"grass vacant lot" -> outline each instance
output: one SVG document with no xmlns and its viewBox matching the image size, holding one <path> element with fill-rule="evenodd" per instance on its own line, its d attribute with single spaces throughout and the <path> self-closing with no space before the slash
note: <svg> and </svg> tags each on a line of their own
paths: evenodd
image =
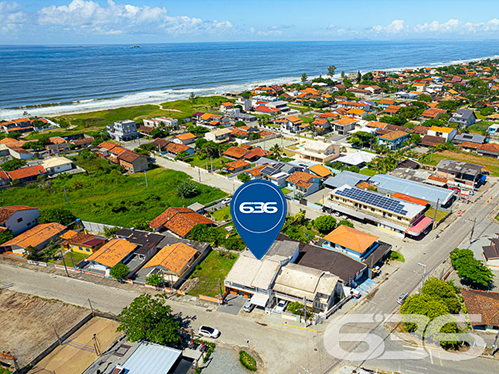
<svg viewBox="0 0 499 374">
<path fill-rule="evenodd" d="M 231 217 L 230 210 L 230 206 L 227 206 L 215 212 L 214 211 L 212 215 L 215 220 L 219 221 L 223 221 L 232 219 Z"/>
<path fill-rule="evenodd" d="M 444 219 L 444 218 L 449 214 L 441 210 L 438 210 L 436 217 L 436 221 L 438 222 Z M 429 217 L 433 219 L 435 214 L 435 209 L 432 207 L 425 212 L 425 216 Z"/>
<path fill-rule="evenodd" d="M 86 258 L 89 257 L 91 253 L 85 254 L 78 252 L 72 252 L 75 264 L 77 264 Z M 68 266 L 72 267 L 73 265 L 71 257 L 71 253 L 67 252 L 64 255 L 64 259 L 66 266 Z M 62 258 L 61 259 L 55 260 L 50 260 L 47 262 L 62 265 L 64 264 Z"/>
<path fill-rule="evenodd" d="M 197 286 L 187 293 L 194 296 L 202 295 L 216 297 L 218 294 L 218 289 L 219 279 L 221 282 L 223 288 L 224 279 L 237 259 L 238 255 L 232 254 L 228 257 L 220 255 L 218 251 L 212 251 L 196 268 L 188 279 L 199 278 L 199 282 L 195 285 Z"/>
<path fill-rule="evenodd" d="M 151 220 L 157 216 L 169 207 L 187 206 L 195 202 L 204 204 L 226 196 L 221 190 L 193 182 L 198 186 L 199 194 L 194 197 L 186 199 L 179 197 L 176 192 L 178 185 L 192 178 L 182 172 L 159 168 L 147 172 L 149 187 L 146 187 L 143 173 L 127 176 L 114 170 L 107 174 L 61 176 L 49 181 L 32 183 L 26 186 L 7 189 L 0 192 L 0 202 L 1 206 L 10 205 L 27 205 L 37 207 L 41 210 L 52 208 L 67 208 L 77 217 L 83 220 L 121 226 L 130 227 L 130 222 L 139 219 Z M 70 204 L 66 204 L 63 188 L 66 188 Z"/>
<path fill-rule="evenodd" d="M 175 118 L 183 118 L 192 116 L 196 112 L 205 112 L 215 107 L 217 111 L 221 103 L 229 101 L 228 99 L 222 96 L 212 96 L 210 97 L 199 97 L 195 99 L 194 103 L 192 103 L 188 100 L 180 100 L 169 102 L 162 103 L 161 106 L 164 111 L 168 112 L 168 116 Z"/>
<path fill-rule="evenodd" d="M 495 176 L 499 176 L 499 159 L 491 158 L 478 155 L 472 153 L 464 152 L 456 152 L 446 150 L 448 151 L 437 152 L 433 153 L 432 158 L 432 162 L 430 162 L 430 155 L 425 156 L 421 161 L 426 164 L 431 165 L 437 165 L 440 160 L 445 159 L 449 159 L 466 162 L 483 166 L 489 171 L 491 175 Z"/>
<path fill-rule="evenodd" d="M 493 122 L 489 121 L 481 121 L 469 126 L 468 128 L 471 133 L 476 133 L 481 134 L 487 130 L 488 128 Z"/>
<path fill-rule="evenodd" d="M 223 156 L 220 158 L 213 158 L 212 157 L 211 162 L 209 157 L 202 159 L 199 158 L 199 155 L 195 154 L 194 155 L 185 159 L 184 162 L 186 162 L 193 166 L 196 166 L 202 168 L 206 170 L 211 170 L 211 165 L 213 165 L 213 170 L 216 170 L 222 168 L 221 160 L 222 162 L 222 160 L 227 163 L 233 161 Z M 205 168 L 208 167 L 208 169 Z"/>
</svg>

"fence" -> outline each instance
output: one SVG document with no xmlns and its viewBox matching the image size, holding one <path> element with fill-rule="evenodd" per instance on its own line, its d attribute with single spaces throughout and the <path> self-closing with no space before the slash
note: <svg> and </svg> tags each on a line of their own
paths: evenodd
<svg viewBox="0 0 499 374">
<path fill-rule="evenodd" d="M 350 300 L 353 296 L 352 295 L 348 295 L 346 296 L 325 313 L 325 318 L 327 318 L 332 314 L 336 312 L 340 307 Z"/>
<path fill-rule="evenodd" d="M 121 227 L 110 225 L 92 222 L 86 221 L 81 221 L 84 227 L 87 231 L 94 232 L 103 233 L 107 230 L 111 228 L 115 228 L 116 227 L 121 228 Z"/>
</svg>

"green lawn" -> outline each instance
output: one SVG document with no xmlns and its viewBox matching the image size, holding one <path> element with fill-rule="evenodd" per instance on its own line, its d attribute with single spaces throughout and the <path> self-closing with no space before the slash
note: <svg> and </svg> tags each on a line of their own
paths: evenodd
<svg viewBox="0 0 499 374">
<path fill-rule="evenodd" d="M 232 219 L 231 217 L 230 210 L 230 206 L 226 206 L 226 207 L 212 213 L 212 216 L 218 221 L 223 221 Z"/>
<path fill-rule="evenodd" d="M 305 113 L 309 111 L 309 108 L 304 106 L 294 105 L 288 105 L 289 108 L 298 110 L 299 111 L 302 113 Z"/>
<path fill-rule="evenodd" d="M 285 195 L 293 191 L 289 189 L 283 187 L 282 189 L 281 187 L 281 190 Z"/>
<path fill-rule="evenodd" d="M 115 171 L 105 174 L 101 174 L 62 176 L 44 183 L 34 183 L 27 186 L 7 189 L 0 192 L 0 202 L 1 206 L 10 205 L 26 205 L 38 207 L 42 211 L 49 208 L 67 208 L 77 217 L 83 220 L 121 226 L 130 227 L 130 222 L 139 219 L 151 220 L 157 216 L 169 207 L 187 206 L 195 202 L 204 204 L 226 196 L 221 190 L 194 182 L 198 187 L 200 193 L 194 197 L 186 199 L 179 197 L 176 193 L 177 185 L 192 178 L 182 172 L 158 168 L 147 172 L 149 187 L 146 187 L 143 173 L 127 176 Z M 70 205 L 66 204 L 63 188 L 66 187 Z"/>
<path fill-rule="evenodd" d="M 78 252 L 73 252 L 73 257 L 75 264 L 77 264 L 81 261 L 88 257 L 92 253 L 85 254 Z M 71 256 L 72 255 L 68 252 L 64 254 L 64 259 L 66 266 L 73 266 Z M 48 261 L 49 263 L 53 263 L 57 264 L 62 265 L 64 264 L 62 259 L 55 260 L 53 259 Z"/>
<path fill-rule="evenodd" d="M 223 287 L 225 277 L 228 273 L 237 259 L 238 255 L 230 254 L 230 257 L 224 257 L 220 255 L 218 251 L 212 251 L 196 268 L 188 279 L 199 278 L 199 282 L 195 285 L 197 286 L 187 293 L 194 296 L 202 295 L 216 297 L 218 294 L 218 282 L 221 281 Z"/>
<path fill-rule="evenodd" d="M 449 214 L 441 210 L 438 210 L 436 217 L 436 221 L 438 222 L 445 218 L 445 217 Z M 425 216 L 429 217 L 433 219 L 435 214 L 435 209 L 432 207 L 425 212 Z"/>
<path fill-rule="evenodd" d="M 481 121 L 469 126 L 468 128 L 471 133 L 474 133 L 483 134 L 483 132 L 487 131 L 488 127 L 494 122 L 491 121 Z"/>
<path fill-rule="evenodd" d="M 376 170 L 367 168 L 366 168 L 359 170 L 359 174 L 365 175 L 370 177 L 376 175 Z"/>
<path fill-rule="evenodd" d="M 188 100 L 180 100 L 169 102 L 162 103 L 161 106 L 168 114 L 168 116 L 175 118 L 183 118 L 192 116 L 196 112 L 206 112 L 210 109 L 214 109 L 218 110 L 220 103 L 229 101 L 228 99 L 222 96 L 213 96 L 209 97 L 200 97 L 196 98 L 194 103 L 192 103 Z"/>
<path fill-rule="evenodd" d="M 221 168 L 222 166 L 221 161 L 229 162 L 233 161 L 223 156 L 220 158 L 212 158 L 210 162 L 210 158 L 200 159 L 198 154 L 194 154 L 194 155 L 185 159 L 185 163 L 186 162 L 193 166 L 197 166 L 206 170 L 211 170 L 211 164 L 213 164 L 213 170 L 216 170 Z"/>
</svg>

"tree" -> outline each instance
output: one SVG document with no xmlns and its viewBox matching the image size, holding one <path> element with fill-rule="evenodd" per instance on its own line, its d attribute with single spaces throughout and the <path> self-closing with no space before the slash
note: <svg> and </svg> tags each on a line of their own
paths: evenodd
<svg viewBox="0 0 499 374">
<path fill-rule="evenodd" d="M 42 211 L 41 216 L 38 222 L 41 223 L 45 223 L 56 222 L 66 226 L 76 220 L 76 217 L 68 209 L 60 208 L 53 208 Z"/>
<path fill-rule="evenodd" d="M 248 174 L 244 173 L 240 173 L 237 177 L 241 182 L 245 183 L 251 180 L 251 178 Z"/>
<path fill-rule="evenodd" d="M 195 196 L 199 194 L 199 190 L 197 186 L 193 183 L 189 181 L 187 181 L 180 184 L 177 188 L 177 195 L 178 195 L 183 198 L 190 198 Z"/>
<path fill-rule="evenodd" d="M 14 159 L 7 161 L 2 164 L 2 169 L 5 171 L 12 171 L 23 167 L 27 164 L 26 160 L 17 159 Z"/>
<path fill-rule="evenodd" d="M 345 226 L 352 228 L 354 228 L 353 222 L 352 224 L 350 221 L 346 220 L 341 220 L 340 222 L 339 220 L 338 226 L 344 225 Z"/>
<path fill-rule="evenodd" d="M 323 234 L 327 234 L 333 230 L 336 224 L 336 219 L 333 217 L 328 215 L 324 215 L 317 218 L 313 221 L 313 227 Z"/>
<path fill-rule="evenodd" d="M 189 154 L 187 151 L 183 150 L 182 151 L 178 153 L 178 154 L 175 158 L 175 160 L 181 160 L 186 158 L 190 155 Z"/>
<path fill-rule="evenodd" d="M 189 97 L 189 102 L 192 104 L 190 105 L 194 105 L 196 101 L 197 97 L 196 96 L 192 91 Z"/>
<path fill-rule="evenodd" d="M 459 300 L 458 300 L 455 287 L 449 283 L 434 277 L 425 281 L 424 285 L 421 290 L 421 293 L 443 300 L 447 306 L 450 313 L 455 314 L 459 312 L 461 308 Z"/>
<path fill-rule="evenodd" d="M 112 238 L 117 232 L 121 230 L 121 228 L 119 227 L 111 227 L 109 228 L 105 227 L 104 230 L 104 236 L 107 238 Z"/>
<path fill-rule="evenodd" d="M 117 329 L 118 332 L 126 332 L 129 341 L 137 341 L 145 339 L 162 345 L 178 343 L 180 324 L 176 317 L 172 314 L 170 306 L 166 304 L 167 296 L 164 294 L 152 296 L 148 294 L 143 294 L 134 299 L 130 305 L 124 308 L 118 316 L 118 320 L 120 321 L 120 325 Z"/>
<path fill-rule="evenodd" d="M 301 81 L 302 83 L 307 81 L 308 79 L 308 77 L 306 73 L 303 73 L 301 77 Z"/>
<path fill-rule="evenodd" d="M 357 83 L 361 82 L 362 78 L 362 76 L 359 70 L 357 73 L 357 77 L 356 79 Z"/>
<path fill-rule="evenodd" d="M 335 65 L 330 65 L 329 67 L 328 65 L 327 71 L 329 72 L 326 74 L 332 78 L 334 78 L 334 75 L 337 68 Z"/>
<path fill-rule="evenodd" d="M 303 316 L 304 316 L 304 305 L 301 303 L 296 301 L 288 304 L 286 310 L 296 315 Z M 307 307 L 307 317 L 311 317 L 314 313 L 314 309 L 311 307 Z"/>
<path fill-rule="evenodd" d="M 155 286 L 159 286 L 163 281 L 161 274 L 153 273 L 146 277 L 146 283 Z"/>
<path fill-rule="evenodd" d="M 149 226 L 149 222 L 147 219 L 143 218 L 138 218 L 140 219 L 132 220 L 129 225 L 134 228 L 138 230 L 142 230 L 151 231 L 151 229 Z"/>
<path fill-rule="evenodd" d="M 245 122 L 241 121 L 237 121 L 234 123 L 234 127 L 239 127 L 246 126 Z"/>
<path fill-rule="evenodd" d="M 256 140 L 260 139 L 260 134 L 255 132 L 250 132 L 247 137 L 249 141 Z"/>
<path fill-rule="evenodd" d="M 12 231 L 8 230 L 5 231 L 1 232 L 0 233 L 0 244 L 2 244 L 14 238 Z"/>
<path fill-rule="evenodd" d="M 156 128 L 149 133 L 149 137 L 150 136 L 155 139 L 158 138 L 164 138 L 168 136 L 169 134 L 168 132 L 163 130 L 164 129 Z"/>
<path fill-rule="evenodd" d="M 115 279 L 123 279 L 128 274 L 129 270 L 130 270 L 128 266 L 122 263 L 119 263 L 117 264 L 111 268 L 110 273 L 111 276 Z"/>
<path fill-rule="evenodd" d="M 281 157 L 282 151 L 282 147 L 277 144 L 276 144 L 270 148 L 270 150 L 276 157 L 277 158 Z"/>
<path fill-rule="evenodd" d="M 37 248 L 30 245 L 29 246 L 25 248 L 25 254 L 27 259 L 29 260 L 38 261 L 40 258 L 39 250 Z"/>
<path fill-rule="evenodd" d="M 469 249 L 460 249 L 456 248 L 450 255 L 452 265 L 458 271 L 458 276 L 466 282 L 470 283 L 475 286 L 488 287 L 494 276 L 491 270 L 483 264 L 483 262 L 474 258 L 473 251 Z"/>
</svg>

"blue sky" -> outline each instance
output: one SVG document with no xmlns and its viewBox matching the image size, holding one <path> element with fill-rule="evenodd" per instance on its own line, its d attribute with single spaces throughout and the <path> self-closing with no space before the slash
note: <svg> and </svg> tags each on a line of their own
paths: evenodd
<svg viewBox="0 0 499 374">
<path fill-rule="evenodd" d="M 376 1 L 354 0 L 300 0 L 235 1 L 217 0 L 179 0 L 175 1 L 157 0 L 5 0 L 0 0 L 0 44 L 66 44 L 139 43 L 245 41 L 292 41 L 369 39 L 374 40 L 437 39 L 471 40 L 499 39 L 499 0 L 380 0 Z"/>
</svg>

